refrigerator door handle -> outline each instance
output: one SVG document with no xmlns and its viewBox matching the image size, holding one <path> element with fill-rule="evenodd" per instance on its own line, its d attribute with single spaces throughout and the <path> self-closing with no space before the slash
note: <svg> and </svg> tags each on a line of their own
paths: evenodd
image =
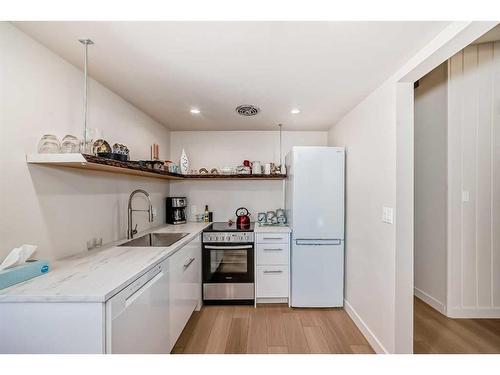
<svg viewBox="0 0 500 375">
<path fill-rule="evenodd" d="M 323 240 L 303 239 L 296 239 L 295 241 L 296 245 L 320 246 L 331 245 L 340 245 L 343 241 L 339 239 Z"/>
</svg>

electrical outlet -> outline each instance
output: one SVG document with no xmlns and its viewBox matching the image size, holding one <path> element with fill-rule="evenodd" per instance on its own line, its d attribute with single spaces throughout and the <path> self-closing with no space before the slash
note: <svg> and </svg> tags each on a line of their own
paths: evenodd
<svg viewBox="0 0 500 375">
<path fill-rule="evenodd" d="M 393 208 L 389 207 L 383 207 L 382 221 L 385 223 L 392 224 L 393 224 Z"/>
</svg>

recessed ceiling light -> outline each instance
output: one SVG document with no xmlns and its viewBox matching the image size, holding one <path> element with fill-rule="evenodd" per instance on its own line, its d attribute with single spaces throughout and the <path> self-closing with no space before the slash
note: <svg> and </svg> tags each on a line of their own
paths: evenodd
<svg viewBox="0 0 500 375">
<path fill-rule="evenodd" d="M 291 112 L 291 114 L 299 114 L 300 112 L 300 110 L 298 109 L 292 109 Z"/>
<path fill-rule="evenodd" d="M 200 112 L 200 110 L 196 108 L 193 108 L 189 111 L 193 114 L 199 114 Z"/>
</svg>

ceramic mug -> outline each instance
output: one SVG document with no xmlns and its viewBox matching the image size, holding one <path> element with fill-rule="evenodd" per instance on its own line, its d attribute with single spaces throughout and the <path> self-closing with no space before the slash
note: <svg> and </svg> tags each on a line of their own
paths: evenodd
<svg viewBox="0 0 500 375">
<path fill-rule="evenodd" d="M 267 223 L 273 223 L 273 219 L 276 218 L 276 215 L 274 211 L 267 211 L 266 216 Z"/>
</svg>

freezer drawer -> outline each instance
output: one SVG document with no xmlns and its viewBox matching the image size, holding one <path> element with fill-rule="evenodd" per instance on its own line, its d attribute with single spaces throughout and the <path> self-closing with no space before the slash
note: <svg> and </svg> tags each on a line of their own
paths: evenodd
<svg viewBox="0 0 500 375">
<path fill-rule="evenodd" d="M 298 244 L 294 240 L 291 250 L 291 306 L 296 307 L 339 307 L 343 306 L 344 291 L 344 248 L 342 240 L 339 245 L 321 244 L 315 244 L 311 242 L 304 242 L 307 244 Z"/>
</svg>

